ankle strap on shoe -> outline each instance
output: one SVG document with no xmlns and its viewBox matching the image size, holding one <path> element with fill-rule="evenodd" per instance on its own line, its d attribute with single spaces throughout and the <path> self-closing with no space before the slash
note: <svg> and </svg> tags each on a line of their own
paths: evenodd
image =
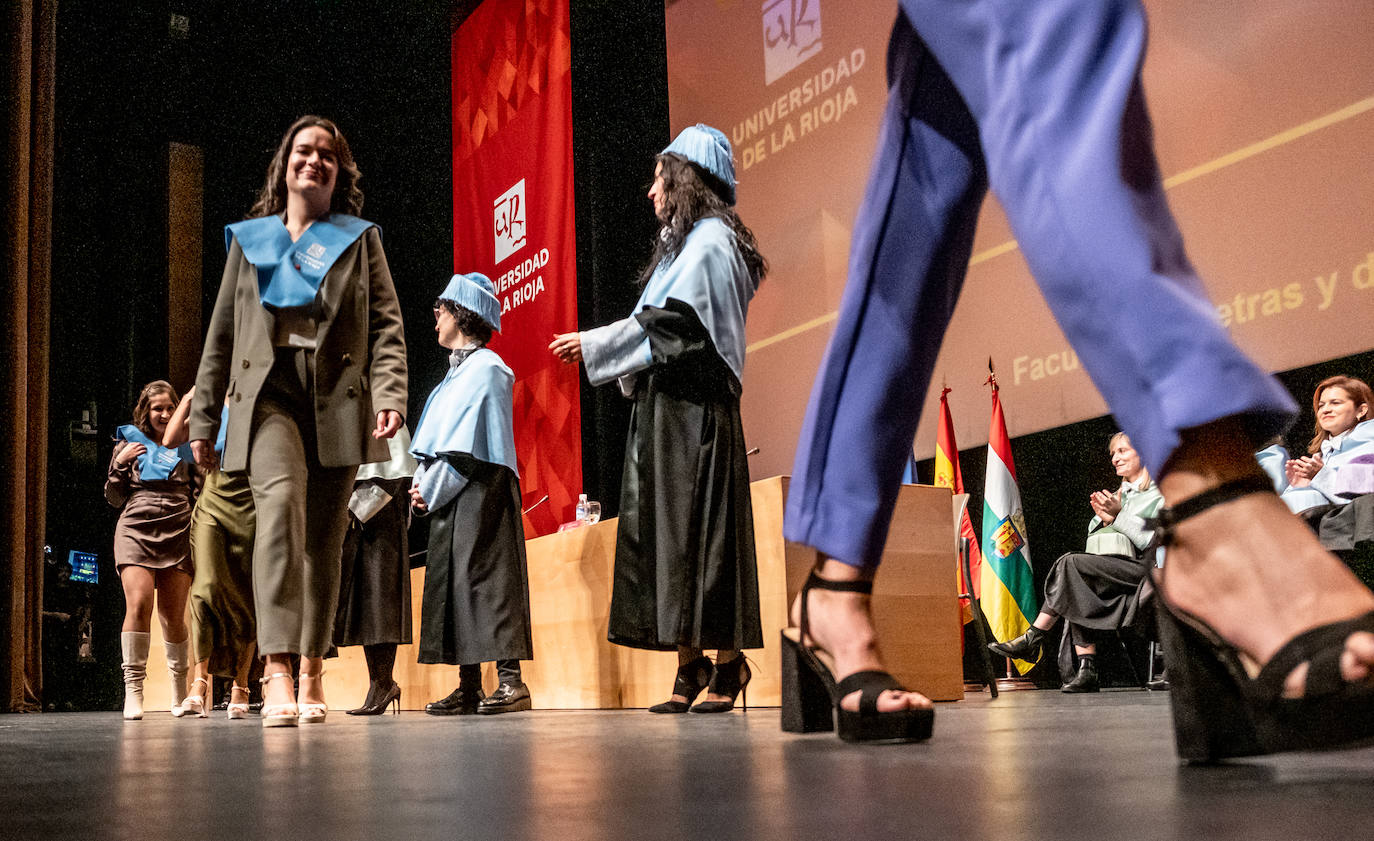
<svg viewBox="0 0 1374 841">
<path fill-rule="evenodd" d="M 264 685 L 273 679 L 282 678 L 291 679 L 292 676 L 287 672 L 278 672 L 265 675 L 259 680 L 259 683 Z"/>
<path fill-rule="evenodd" d="M 854 592 L 870 594 L 873 588 L 873 580 L 839 581 L 823 578 L 812 568 L 803 589 L 817 589 L 833 591 Z"/>
<path fill-rule="evenodd" d="M 813 589 L 842 592 L 853 592 L 863 594 L 871 594 L 873 587 L 873 579 L 848 581 L 839 581 L 823 578 L 812 568 L 801 592 L 800 628 L 801 640 L 804 645 L 809 625 L 807 592 Z"/>
<path fill-rule="evenodd" d="M 1267 477 L 1255 475 L 1229 481 L 1184 500 L 1173 506 L 1160 508 L 1155 517 L 1146 518 L 1146 526 L 1156 532 L 1152 546 L 1168 546 L 1174 537 L 1174 530 L 1179 523 L 1220 504 L 1255 493 L 1274 493 L 1273 485 Z"/>
</svg>

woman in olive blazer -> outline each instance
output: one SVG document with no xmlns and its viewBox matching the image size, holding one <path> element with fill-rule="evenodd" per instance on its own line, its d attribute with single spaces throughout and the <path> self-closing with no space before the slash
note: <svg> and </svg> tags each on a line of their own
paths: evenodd
<svg viewBox="0 0 1374 841">
<path fill-rule="evenodd" d="M 377 227 L 357 217 L 362 205 L 357 169 L 343 135 L 331 121 L 309 115 L 296 121 L 285 134 L 268 170 L 266 183 L 248 219 L 226 228 L 228 259 L 205 342 L 190 421 L 193 450 L 202 466 L 215 464 L 213 445 L 221 418 L 220 394 L 228 407 L 222 470 L 248 472 L 258 516 L 253 573 L 259 648 L 266 658 L 264 726 L 324 721 L 322 658 L 329 648 L 339 583 L 339 561 L 348 501 L 357 465 L 388 459 L 385 440 L 401 428 L 407 397 L 406 359 L 401 316 Z M 289 667 L 291 653 L 301 655 L 300 694 L 297 698 Z"/>
</svg>

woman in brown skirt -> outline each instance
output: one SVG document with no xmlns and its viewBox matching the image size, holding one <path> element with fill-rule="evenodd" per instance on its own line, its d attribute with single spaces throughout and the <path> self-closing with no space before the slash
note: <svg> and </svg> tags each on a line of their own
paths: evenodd
<svg viewBox="0 0 1374 841">
<path fill-rule="evenodd" d="M 140 393 L 134 411 L 133 423 L 119 427 L 104 489 L 106 500 L 121 511 L 114 536 L 114 556 L 127 604 L 121 632 L 125 694 L 123 716 L 127 721 L 143 718 L 143 692 L 155 592 L 172 686 L 171 708 L 178 711 L 186 691 L 189 657 L 185 612 L 192 575 L 189 534 L 193 497 L 194 462 L 187 450 L 168 450 L 160 444 L 177 402 L 177 395 L 170 383 L 160 380 L 147 384 Z"/>
</svg>

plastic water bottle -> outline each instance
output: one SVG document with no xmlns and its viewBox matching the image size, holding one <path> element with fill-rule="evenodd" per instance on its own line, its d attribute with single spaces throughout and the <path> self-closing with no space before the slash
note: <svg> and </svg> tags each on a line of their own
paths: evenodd
<svg viewBox="0 0 1374 841">
<path fill-rule="evenodd" d="M 587 512 L 587 503 L 588 501 L 587 494 L 581 493 L 579 497 L 575 510 L 575 521 L 580 522 L 585 521 Z"/>
</svg>

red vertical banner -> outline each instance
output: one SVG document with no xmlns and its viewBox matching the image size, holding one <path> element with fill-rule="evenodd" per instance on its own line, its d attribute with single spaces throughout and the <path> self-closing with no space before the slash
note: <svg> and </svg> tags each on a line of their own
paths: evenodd
<svg viewBox="0 0 1374 841">
<path fill-rule="evenodd" d="M 515 372 L 514 427 L 524 508 L 534 506 L 547 494 L 549 499 L 525 516 L 526 536 L 544 535 L 571 516 L 582 483 L 579 378 L 578 368 L 560 363 L 546 349 L 554 333 L 577 329 L 577 317 L 569 15 L 569 0 L 485 0 L 452 35 L 454 271 L 478 271 L 491 277 L 502 308 L 500 333 L 490 345 Z"/>
</svg>

